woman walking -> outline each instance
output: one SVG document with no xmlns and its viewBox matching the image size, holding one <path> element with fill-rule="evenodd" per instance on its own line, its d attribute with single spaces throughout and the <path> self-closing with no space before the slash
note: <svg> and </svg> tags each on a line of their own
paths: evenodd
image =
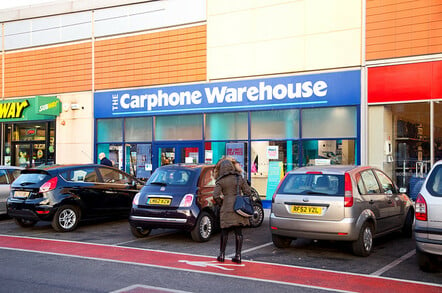
<svg viewBox="0 0 442 293">
<path fill-rule="evenodd" d="M 217 258 L 218 262 L 224 262 L 225 256 L 225 251 L 228 239 L 229 232 L 233 230 L 235 234 L 235 255 L 232 259 L 233 262 L 240 264 L 241 262 L 241 252 L 243 239 L 242 232 L 242 227 L 249 225 L 249 219 L 236 214 L 234 210 L 234 205 L 237 193 L 237 187 L 239 184 L 239 189 L 247 196 L 251 196 L 251 189 L 247 182 L 238 172 L 235 168 L 231 160 L 223 159 L 219 164 L 218 176 L 216 179 L 216 184 L 213 195 L 215 202 L 221 206 L 220 213 L 221 238 L 220 241 L 220 252 Z M 221 196 L 223 193 L 223 199 Z"/>
</svg>

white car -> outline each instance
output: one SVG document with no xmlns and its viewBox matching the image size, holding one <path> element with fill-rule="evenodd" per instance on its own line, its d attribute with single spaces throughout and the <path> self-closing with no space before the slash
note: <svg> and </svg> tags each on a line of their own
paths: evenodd
<svg viewBox="0 0 442 293">
<path fill-rule="evenodd" d="M 442 160 L 436 163 L 430 171 L 417 197 L 415 204 L 415 228 L 416 250 L 419 267 L 424 271 L 435 271 L 441 268 L 442 250 Z"/>
<path fill-rule="evenodd" d="M 0 166 L 0 215 L 8 213 L 7 212 L 6 205 L 6 201 L 10 194 L 10 186 L 13 181 L 19 176 L 21 171 L 23 168 L 19 167 L 9 166 Z"/>
</svg>

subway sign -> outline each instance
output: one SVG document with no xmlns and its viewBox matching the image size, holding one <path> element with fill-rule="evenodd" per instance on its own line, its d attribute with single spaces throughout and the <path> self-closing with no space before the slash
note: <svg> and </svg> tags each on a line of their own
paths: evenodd
<svg viewBox="0 0 442 293">
<path fill-rule="evenodd" d="M 22 101 L 0 103 L 0 119 L 4 120 L 7 119 L 17 119 L 22 118 L 24 109 L 30 106 L 30 104 L 28 100 L 24 100 Z"/>
<path fill-rule="evenodd" d="M 47 97 L 37 96 L 36 98 L 22 99 L 6 99 L 0 102 L 0 122 L 20 121 L 39 120 L 54 119 L 54 116 L 58 116 L 61 111 L 61 104 L 60 100 L 56 97 Z"/>
<path fill-rule="evenodd" d="M 360 105 L 361 89 L 361 76 L 359 70 L 328 73 L 291 76 L 272 78 L 213 83 L 193 84 L 186 85 L 157 87 L 140 89 L 99 92 L 94 94 L 94 114 L 96 118 L 148 115 L 164 115 L 177 114 L 238 111 L 314 107 L 320 107 L 346 105 Z"/>
</svg>

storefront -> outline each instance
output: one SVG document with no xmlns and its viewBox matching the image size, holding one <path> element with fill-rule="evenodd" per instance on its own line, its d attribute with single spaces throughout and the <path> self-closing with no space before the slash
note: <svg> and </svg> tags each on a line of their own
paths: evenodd
<svg viewBox="0 0 442 293">
<path fill-rule="evenodd" d="M 360 109 L 361 75 L 359 70 L 309 74 L 259 79 L 123 90 L 94 93 L 95 139 L 95 159 L 103 151 L 118 167 L 143 178 L 149 177 L 152 171 L 160 165 L 172 163 L 215 163 L 224 155 L 234 156 L 240 161 L 248 177 L 261 195 L 268 194 L 269 169 L 272 177 L 276 166 L 280 177 L 287 171 L 300 166 L 318 164 L 360 164 Z"/>
<path fill-rule="evenodd" d="M 380 166 L 392 175 L 399 187 L 406 187 L 411 193 L 417 179 L 425 177 L 435 161 L 442 159 L 442 107 L 442 88 L 440 81 L 442 74 L 442 61 L 425 62 L 368 68 L 369 135 L 369 162 Z"/>
<path fill-rule="evenodd" d="M 2 145 L 1 152 L 1 164 L 26 167 L 32 167 L 45 164 L 55 164 L 55 119 L 59 114 L 61 110 L 61 104 L 57 97 L 46 97 L 38 96 L 34 98 L 20 99 L 8 99 L 0 102 L 0 114 L 1 136 Z"/>
</svg>

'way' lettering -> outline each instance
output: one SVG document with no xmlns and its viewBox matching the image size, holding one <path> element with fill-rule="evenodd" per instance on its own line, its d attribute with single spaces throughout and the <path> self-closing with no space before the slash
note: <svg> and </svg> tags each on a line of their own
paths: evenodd
<svg viewBox="0 0 442 293">
<path fill-rule="evenodd" d="M 25 100 L 21 102 L 13 102 L 0 104 L 0 119 L 21 118 L 24 109 L 29 106 L 29 104 L 28 100 Z"/>
</svg>

